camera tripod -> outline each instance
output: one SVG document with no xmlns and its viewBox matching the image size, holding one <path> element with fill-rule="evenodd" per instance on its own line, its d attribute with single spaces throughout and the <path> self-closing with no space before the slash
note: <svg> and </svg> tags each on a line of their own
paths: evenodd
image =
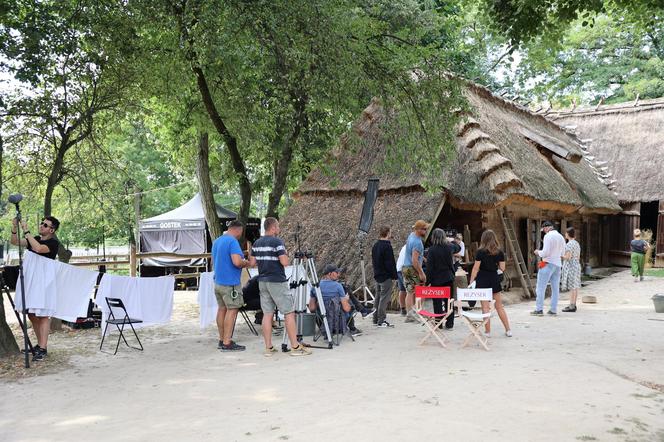
<svg viewBox="0 0 664 442">
<path fill-rule="evenodd" d="M 313 287 L 322 319 L 325 332 L 328 338 L 328 342 L 327 346 L 317 346 L 306 344 L 305 346 L 314 348 L 329 349 L 333 349 L 332 337 L 327 319 L 325 307 L 315 266 L 315 262 L 312 253 L 296 251 L 292 265 L 293 269 L 291 276 L 290 288 L 293 292 L 295 308 L 297 331 L 297 338 L 298 342 L 302 342 L 304 321 L 303 316 L 307 311 L 307 302 L 309 295 L 307 289 L 308 283 Z M 282 351 L 288 351 L 288 338 L 285 327 L 282 342 Z"/>
</svg>

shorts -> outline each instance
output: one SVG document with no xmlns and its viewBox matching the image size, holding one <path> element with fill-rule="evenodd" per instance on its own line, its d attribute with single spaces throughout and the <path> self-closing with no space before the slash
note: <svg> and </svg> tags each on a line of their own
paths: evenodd
<svg viewBox="0 0 664 442">
<path fill-rule="evenodd" d="M 244 305 L 244 301 L 240 285 L 230 286 L 215 284 L 215 288 L 214 290 L 219 308 L 238 309 Z"/>
<path fill-rule="evenodd" d="M 406 286 L 405 288 L 404 282 L 403 275 L 401 271 L 398 271 L 397 274 L 398 285 L 399 291 L 404 292 L 406 291 Z"/>
<path fill-rule="evenodd" d="M 402 270 L 403 277 L 404 281 L 404 285 L 407 293 L 410 294 L 414 293 L 415 289 L 415 286 L 424 284 L 420 280 L 417 272 L 414 267 L 410 266 L 404 266 Z"/>
<path fill-rule="evenodd" d="M 260 299 L 261 309 L 264 313 L 269 314 L 274 313 L 276 309 L 284 315 L 294 312 L 294 301 L 293 296 L 290 290 L 288 282 L 279 282 L 259 281 Z"/>
</svg>

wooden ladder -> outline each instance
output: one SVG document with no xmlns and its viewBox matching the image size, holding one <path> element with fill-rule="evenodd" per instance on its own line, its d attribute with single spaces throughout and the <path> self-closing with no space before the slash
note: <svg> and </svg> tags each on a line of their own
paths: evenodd
<svg viewBox="0 0 664 442">
<path fill-rule="evenodd" d="M 498 214 L 502 222 L 506 238 L 510 253 L 516 262 L 516 268 L 519 274 L 523 290 L 527 298 L 535 298 L 535 291 L 532 285 L 531 278 L 526 264 L 514 231 L 513 224 L 505 207 L 497 209 Z"/>
</svg>

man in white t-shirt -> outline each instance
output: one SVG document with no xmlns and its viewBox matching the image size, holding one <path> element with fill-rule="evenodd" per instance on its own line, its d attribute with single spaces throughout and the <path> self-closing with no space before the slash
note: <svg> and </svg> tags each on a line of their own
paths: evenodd
<svg viewBox="0 0 664 442">
<path fill-rule="evenodd" d="M 546 285 L 551 282 L 551 305 L 548 314 L 554 316 L 557 314 L 557 305 L 560 286 L 561 264 L 561 258 L 564 254 L 566 242 L 564 238 L 560 233 L 556 231 L 554 225 L 549 221 L 542 222 L 542 230 L 545 234 L 543 241 L 543 246 L 542 250 L 535 250 L 534 253 L 541 258 L 542 262 L 538 267 L 536 293 L 536 309 L 530 313 L 535 316 L 542 316 Z"/>
<path fill-rule="evenodd" d="M 403 276 L 402 271 L 405 257 L 406 245 L 404 245 L 400 250 L 396 265 L 397 271 L 398 280 L 399 296 L 399 304 L 401 311 L 401 316 L 406 316 L 406 288 L 404 284 Z"/>
</svg>

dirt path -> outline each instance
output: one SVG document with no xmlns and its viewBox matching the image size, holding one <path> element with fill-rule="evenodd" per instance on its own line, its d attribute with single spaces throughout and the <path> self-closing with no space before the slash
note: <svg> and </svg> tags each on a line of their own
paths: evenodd
<svg viewBox="0 0 664 442">
<path fill-rule="evenodd" d="M 143 353 L 121 349 L 117 357 L 96 352 L 100 331 L 57 333 L 51 338 L 49 363 L 13 382 L 6 367 L 0 382 L 0 441 L 111 440 L 229 440 L 248 441 L 277 440 L 413 440 L 438 434 L 448 440 L 577 441 L 664 441 L 664 314 L 655 314 L 650 297 L 655 293 L 664 293 L 664 279 L 650 278 L 642 283 L 633 283 L 626 271 L 583 288 L 581 294 L 596 294 L 599 304 L 581 306 L 577 314 L 561 314 L 558 318 L 528 316 L 533 302 L 507 306 L 515 337 L 505 338 L 496 318 L 490 353 L 476 347 L 459 349 L 467 331 L 460 321 L 449 334 L 452 344 L 447 350 L 433 345 L 416 346 L 423 329 L 391 315 L 394 329 L 375 329 L 358 321 L 365 334 L 330 351 L 317 349 L 311 357 L 294 358 L 282 353 L 270 360 L 261 356 L 262 340 L 250 335 L 245 325 L 239 322 L 235 339 L 249 348 L 245 353 L 229 354 L 216 351 L 216 333 L 212 327 L 200 332 L 194 294 L 188 293 L 177 295 L 176 315 L 170 325 L 141 331 L 146 349 Z"/>
</svg>

